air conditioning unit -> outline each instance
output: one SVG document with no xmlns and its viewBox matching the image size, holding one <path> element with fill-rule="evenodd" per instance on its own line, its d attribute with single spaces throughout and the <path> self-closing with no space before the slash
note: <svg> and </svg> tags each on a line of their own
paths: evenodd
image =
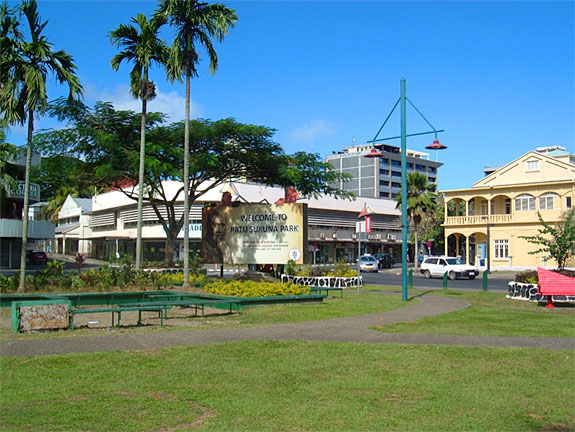
<svg viewBox="0 0 575 432">
<path fill-rule="evenodd" d="M 319 236 L 321 238 L 325 238 L 325 234 L 324 233 L 320 233 Z"/>
</svg>

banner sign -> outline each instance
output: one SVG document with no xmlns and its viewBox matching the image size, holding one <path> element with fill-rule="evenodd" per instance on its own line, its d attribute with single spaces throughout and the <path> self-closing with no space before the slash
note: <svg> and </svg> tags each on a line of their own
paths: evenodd
<svg viewBox="0 0 575 432">
<path fill-rule="evenodd" d="M 246 264 L 286 264 L 289 259 L 303 265 L 307 239 L 307 206 L 303 204 L 243 204 L 237 207 L 230 207 L 222 206 L 203 209 L 202 220 L 202 258 L 205 263 Z"/>
</svg>

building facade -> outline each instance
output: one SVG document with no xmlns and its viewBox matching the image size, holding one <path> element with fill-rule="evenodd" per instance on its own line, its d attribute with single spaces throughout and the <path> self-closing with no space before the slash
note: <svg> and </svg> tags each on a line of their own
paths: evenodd
<svg viewBox="0 0 575 432">
<path fill-rule="evenodd" d="M 296 202 L 308 204 L 308 246 L 306 263 L 333 263 L 339 260 L 354 262 L 358 254 L 358 236 L 355 229 L 359 213 L 366 204 L 372 211 L 372 233 L 363 233 L 362 244 L 362 253 L 386 252 L 394 254 L 399 262 L 401 252 L 400 213 L 395 207 L 395 201 L 369 198 L 352 201 L 325 196 L 318 199 L 301 199 Z M 135 251 L 137 220 L 137 202 L 122 192 L 114 191 L 93 197 L 90 223 L 92 244 L 91 256 L 101 259 L 107 259 L 112 256 L 128 256 L 135 257 Z M 209 191 L 190 207 L 190 251 L 200 251 L 202 232 L 202 209 L 206 203 L 216 203 L 221 201 L 223 191 L 232 191 L 233 200 L 248 203 L 273 203 L 284 196 L 284 189 L 241 182 L 236 182 L 216 187 Z M 143 225 L 142 232 L 144 261 L 163 261 L 166 253 L 166 235 L 155 210 L 150 203 L 145 203 L 143 211 Z M 172 256 L 177 260 L 183 259 L 183 244 L 184 234 L 182 229 Z M 181 182 L 163 182 L 163 188 L 172 198 L 182 186 Z M 183 209 L 183 199 L 181 193 L 173 206 L 176 219 L 182 216 Z M 168 210 L 162 206 L 157 209 L 163 216 L 167 216 Z"/>
<path fill-rule="evenodd" d="M 342 151 L 335 152 L 326 159 L 337 171 L 352 175 L 352 180 L 348 182 L 340 182 L 337 187 L 354 193 L 360 197 L 392 199 L 401 192 L 401 152 L 399 147 L 392 146 L 385 144 L 378 144 L 372 145 L 371 143 L 344 148 Z M 430 160 L 428 154 L 407 149 L 406 156 L 407 172 L 418 172 L 426 175 L 430 183 L 437 184 L 438 169 L 443 163 Z M 384 155 L 378 158 L 369 158 L 363 157 L 374 147 Z"/>
<path fill-rule="evenodd" d="M 91 229 L 90 225 L 92 202 L 92 198 L 73 198 L 69 194 L 58 213 L 58 222 L 55 231 L 55 241 L 52 250 L 58 254 L 75 255 L 77 252 L 88 256 L 91 252 Z"/>
<path fill-rule="evenodd" d="M 469 189 L 442 191 L 445 198 L 445 255 L 461 255 L 467 262 L 502 269 L 523 269 L 541 267 L 555 267 L 557 262 L 541 253 L 536 255 L 528 253 L 539 248 L 521 237 L 537 235 L 542 227 L 538 218 L 538 212 L 546 223 L 554 224 L 561 220 L 567 210 L 572 209 L 575 201 L 575 156 L 566 152 L 563 148 L 540 148 L 535 151 L 531 151 L 502 167 L 486 171 L 486 176 L 477 182 Z"/>
<path fill-rule="evenodd" d="M 18 156 L 7 160 L 7 173 L 15 180 L 15 184 L 0 192 L 0 268 L 8 268 L 15 269 L 20 267 L 23 227 L 22 216 L 23 216 L 26 163 L 25 150 Z M 29 196 L 28 227 L 28 249 L 43 250 L 48 241 L 54 239 L 54 225 L 49 222 L 37 220 L 40 198 L 40 185 L 30 182 Z M 40 165 L 40 155 L 34 154 L 32 158 L 32 166 Z"/>
</svg>

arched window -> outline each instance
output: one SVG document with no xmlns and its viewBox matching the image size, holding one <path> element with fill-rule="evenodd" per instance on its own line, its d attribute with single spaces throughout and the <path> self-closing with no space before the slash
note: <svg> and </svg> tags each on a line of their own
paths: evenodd
<svg viewBox="0 0 575 432">
<path fill-rule="evenodd" d="M 559 195 L 555 193 L 545 193 L 539 197 L 539 206 L 540 210 L 550 210 L 554 209 L 555 198 L 559 198 Z"/>
<path fill-rule="evenodd" d="M 515 211 L 524 211 L 535 210 L 535 198 L 531 195 L 525 194 L 523 194 L 515 198 Z"/>
</svg>

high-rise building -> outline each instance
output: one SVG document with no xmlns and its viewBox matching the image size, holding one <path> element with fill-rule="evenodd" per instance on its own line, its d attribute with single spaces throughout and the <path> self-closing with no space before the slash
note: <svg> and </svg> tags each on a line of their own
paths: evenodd
<svg viewBox="0 0 575 432">
<path fill-rule="evenodd" d="M 340 151 L 335 152 L 325 159 L 338 171 L 352 175 L 352 180 L 348 182 L 340 182 L 339 188 L 350 191 L 361 197 L 382 198 L 393 199 L 401 190 L 401 148 L 385 144 L 374 144 L 369 143 L 344 148 Z M 427 176 L 429 182 L 437 184 L 438 168 L 443 164 L 429 159 L 429 154 L 407 149 L 406 159 L 407 163 L 407 172 L 419 172 Z M 363 156 L 374 147 L 383 154 L 381 158 L 367 158 Z"/>
</svg>

